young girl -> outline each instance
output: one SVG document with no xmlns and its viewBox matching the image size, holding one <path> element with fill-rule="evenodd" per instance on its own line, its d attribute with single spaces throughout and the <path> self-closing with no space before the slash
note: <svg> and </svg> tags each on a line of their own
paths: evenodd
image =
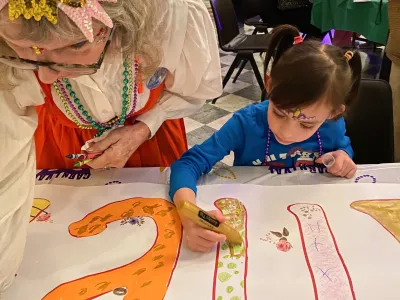
<svg viewBox="0 0 400 300">
<path fill-rule="evenodd" d="M 280 167 L 293 167 L 303 163 L 320 163 L 327 158 L 335 162 L 328 167 L 328 172 L 336 176 L 352 178 L 357 168 L 352 160 L 353 152 L 349 139 L 345 134 L 345 122 L 342 116 L 346 109 L 357 96 L 361 73 L 361 61 L 358 52 L 343 51 L 339 47 L 324 45 L 317 41 L 303 41 L 298 30 L 291 26 L 285 25 L 276 28 L 272 33 L 265 61 L 265 71 L 273 58 L 270 76 L 264 76 L 269 99 L 259 104 L 249 106 L 239 111 L 218 131 L 204 143 L 193 147 L 171 166 L 170 195 L 176 204 L 183 200 L 195 202 L 196 182 L 201 175 L 210 172 L 214 165 L 233 150 L 235 158 L 234 166 L 245 166 L 258 165 Z M 210 250 L 214 243 L 225 240 L 225 236 L 203 229 L 186 219 L 181 218 L 186 231 L 187 243 L 192 250 L 204 252 Z M 212 212 L 217 219 L 225 221 L 219 212 Z"/>
</svg>

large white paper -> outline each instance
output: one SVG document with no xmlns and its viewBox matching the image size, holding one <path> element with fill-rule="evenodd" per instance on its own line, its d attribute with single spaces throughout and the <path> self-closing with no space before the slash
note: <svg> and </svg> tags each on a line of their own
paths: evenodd
<svg viewBox="0 0 400 300">
<path fill-rule="evenodd" d="M 50 205 L 33 209 L 24 259 L 15 281 L 5 296 L 6 300 L 44 299 L 159 300 L 200 300 L 213 299 L 217 300 L 300 299 L 318 299 L 341 300 L 348 299 L 375 300 L 400 300 L 399 280 L 400 276 L 400 244 L 396 237 L 396 220 L 386 224 L 387 230 L 375 219 L 350 207 L 353 202 L 363 200 L 400 198 L 400 186 L 393 184 L 382 185 L 360 184 L 355 185 L 270 187 L 250 185 L 216 185 L 199 187 L 198 205 L 207 210 L 215 209 L 214 202 L 226 211 L 230 210 L 230 219 L 245 238 L 248 247 L 241 253 L 236 247 L 233 253 L 227 244 L 218 245 L 211 253 L 201 254 L 191 253 L 184 245 L 180 246 L 180 223 L 173 205 L 162 199 L 167 199 L 168 186 L 141 183 L 99 187 L 67 187 L 48 185 L 37 187 L 35 197 L 48 200 Z M 396 205 L 381 210 L 396 216 Z M 118 214 L 118 219 L 108 224 Z M 124 218 L 127 224 L 121 225 Z"/>
</svg>

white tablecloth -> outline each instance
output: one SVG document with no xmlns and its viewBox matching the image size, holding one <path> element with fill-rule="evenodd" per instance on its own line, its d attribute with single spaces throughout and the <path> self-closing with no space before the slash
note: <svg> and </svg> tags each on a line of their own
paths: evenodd
<svg viewBox="0 0 400 300">
<path fill-rule="evenodd" d="M 312 167 L 289 169 L 278 171 L 265 167 L 260 166 L 256 167 L 234 167 L 226 168 L 216 166 L 213 171 L 208 174 L 201 177 L 198 183 L 199 185 L 248 183 L 253 184 L 272 186 L 291 185 L 300 185 L 358 183 L 400 183 L 400 164 L 384 164 L 380 165 L 360 165 L 356 175 L 353 179 L 344 179 L 334 177 L 327 173 L 325 169 Z M 125 169 L 97 170 L 84 169 L 80 170 L 38 170 L 36 177 L 36 185 L 51 184 L 74 186 L 96 186 L 139 182 L 163 184 L 169 184 L 170 168 L 127 168 Z"/>
</svg>

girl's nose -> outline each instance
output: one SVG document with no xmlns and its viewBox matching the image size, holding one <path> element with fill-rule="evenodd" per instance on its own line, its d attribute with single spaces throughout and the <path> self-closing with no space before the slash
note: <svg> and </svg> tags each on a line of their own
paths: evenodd
<svg viewBox="0 0 400 300">
<path fill-rule="evenodd" d="M 291 120 L 284 122 L 283 126 L 281 126 L 281 138 L 285 139 L 286 141 L 290 141 L 293 139 L 291 139 L 296 129 L 296 123 Z"/>
</svg>

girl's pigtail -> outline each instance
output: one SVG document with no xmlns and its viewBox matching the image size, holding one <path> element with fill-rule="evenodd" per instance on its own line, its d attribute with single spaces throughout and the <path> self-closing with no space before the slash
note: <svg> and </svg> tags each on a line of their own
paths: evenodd
<svg viewBox="0 0 400 300">
<path fill-rule="evenodd" d="M 292 47 L 295 41 L 295 38 L 300 36 L 299 30 L 293 26 L 289 25 L 282 25 L 273 29 L 271 36 L 269 40 L 269 44 L 266 52 L 266 56 L 264 64 L 264 78 L 267 78 L 268 69 L 271 59 L 273 59 L 272 67 L 277 63 L 285 51 Z"/>
<path fill-rule="evenodd" d="M 345 99 L 345 103 L 344 104 L 349 107 L 351 107 L 351 105 L 356 100 L 358 96 L 361 78 L 362 69 L 362 65 L 360 53 L 357 51 L 353 51 L 351 56 L 349 59 L 346 55 L 347 51 L 344 55 L 348 61 L 349 66 L 352 72 L 352 83 L 351 88 Z"/>
</svg>

